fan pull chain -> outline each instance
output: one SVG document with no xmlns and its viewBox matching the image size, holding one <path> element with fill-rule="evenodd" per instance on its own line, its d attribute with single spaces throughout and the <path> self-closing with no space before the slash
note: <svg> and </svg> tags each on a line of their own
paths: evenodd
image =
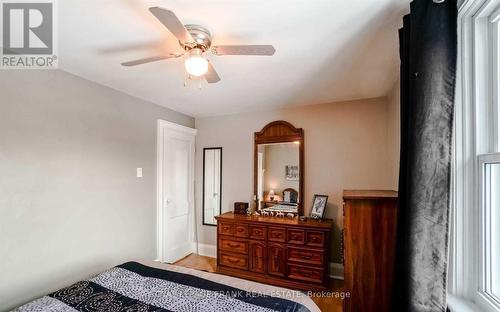
<svg viewBox="0 0 500 312">
<path fill-rule="evenodd" d="M 187 87 L 189 82 L 189 81 L 193 81 L 194 80 L 192 76 L 188 74 L 185 77 L 184 83 L 184 87 Z M 200 90 L 202 90 L 202 80 L 200 79 L 197 80 L 199 81 L 198 88 Z"/>
<path fill-rule="evenodd" d="M 185 77 L 184 83 L 184 87 L 187 87 L 188 83 L 189 80 L 193 80 L 191 79 L 191 75 L 187 74 Z"/>
</svg>

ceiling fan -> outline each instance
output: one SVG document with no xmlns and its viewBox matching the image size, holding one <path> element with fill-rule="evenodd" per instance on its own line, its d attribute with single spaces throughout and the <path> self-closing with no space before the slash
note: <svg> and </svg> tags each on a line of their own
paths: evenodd
<svg viewBox="0 0 500 312">
<path fill-rule="evenodd" d="M 210 62 L 203 56 L 208 50 L 215 55 L 257 55 L 270 56 L 275 53 L 275 48 L 271 45 L 224 45 L 212 46 L 212 37 L 209 31 L 201 25 L 183 25 L 174 13 L 169 10 L 157 7 L 151 7 L 150 11 L 179 41 L 180 45 L 184 51 L 183 53 L 173 53 L 165 55 L 155 56 L 122 63 L 123 66 L 134 66 L 166 59 L 178 58 L 186 54 L 190 54 L 185 61 L 185 68 L 189 76 L 199 77 L 203 76 L 208 83 L 217 83 L 221 79 Z"/>
</svg>

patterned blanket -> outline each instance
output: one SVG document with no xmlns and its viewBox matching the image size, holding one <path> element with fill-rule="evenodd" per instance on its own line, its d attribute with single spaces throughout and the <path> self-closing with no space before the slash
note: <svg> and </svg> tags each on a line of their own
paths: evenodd
<svg viewBox="0 0 500 312">
<path fill-rule="evenodd" d="M 113 268 L 91 279 L 79 282 L 22 306 L 14 311 L 25 312 L 45 311 L 52 312 L 70 311 L 95 312 L 100 311 L 104 312 L 125 311 L 129 312 L 164 311 L 245 311 L 252 312 L 271 311 L 310 312 L 307 308 L 300 304 L 286 299 L 246 291 L 188 274 L 155 268 L 143 265 L 136 262 L 129 262 Z"/>
</svg>

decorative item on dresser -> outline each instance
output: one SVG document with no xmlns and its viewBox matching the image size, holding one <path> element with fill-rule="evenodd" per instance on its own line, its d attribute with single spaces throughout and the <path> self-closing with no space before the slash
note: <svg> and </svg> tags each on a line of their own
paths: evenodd
<svg viewBox="0 0 500 312">
<path fill-rule="evenodd" d="M 237 214 L 241 214 L 246 215 L 248 212 L 249 207 L 249 203 L 239 202 L 235 202 L 234 205 L 234 213 Z"/>
<path fill-rule="evenodd" d="M 328 200 L 328 196 L 326 195 L 321 195 L 315 194 L 313 198 L 313 201 L 310 214 L 310 217 L 317 219 L 322 219 L 324 215 Z"/>
<path fill-rule="evenodd" d="M 328 285 L 328 257 L 330 253 L 330 235 L 333 223 L 330 219 L 302 221 L 298 219 L 274 218 L 259 216 L 245 216 L 232 213 L 225 213 L 217 217 L 217 271 L 220 273 L 284 287 L 305 290 L 326 290 Z"/>
<path fill-rule="evenodd" d="M 344 312 L 373 311 L 390 311 L 391 294 L 393 282 L 393 273 L 396 236 L 398 193 L 394 191 L 352 191 L 346 190 L 343 195 L 344 203 L 344 272 L 345 291 L 350 292 L 350 297 L 344 301 Z"/>
</svg>

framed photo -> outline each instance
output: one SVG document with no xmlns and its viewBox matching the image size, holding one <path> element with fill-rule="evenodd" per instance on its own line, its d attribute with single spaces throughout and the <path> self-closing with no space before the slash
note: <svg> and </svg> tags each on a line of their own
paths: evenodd
<svg viewBox="0 0 500 312">
<path fill-rule="evenodd" d="M 322 219 L 324 215 L 328 200 L 328 196 L 326 195 L 319 195 L 315 194 L 313 200 L 310 216 L 311 217 L 317 219 Z"/>
<path fill-rule="evenodd" d="M 287 180 L 294 181 L 298 181 L 299 179 L 299 166 L 297 165 L 286 165 L 285 168 L 285 179 Z"/>
</svg>

